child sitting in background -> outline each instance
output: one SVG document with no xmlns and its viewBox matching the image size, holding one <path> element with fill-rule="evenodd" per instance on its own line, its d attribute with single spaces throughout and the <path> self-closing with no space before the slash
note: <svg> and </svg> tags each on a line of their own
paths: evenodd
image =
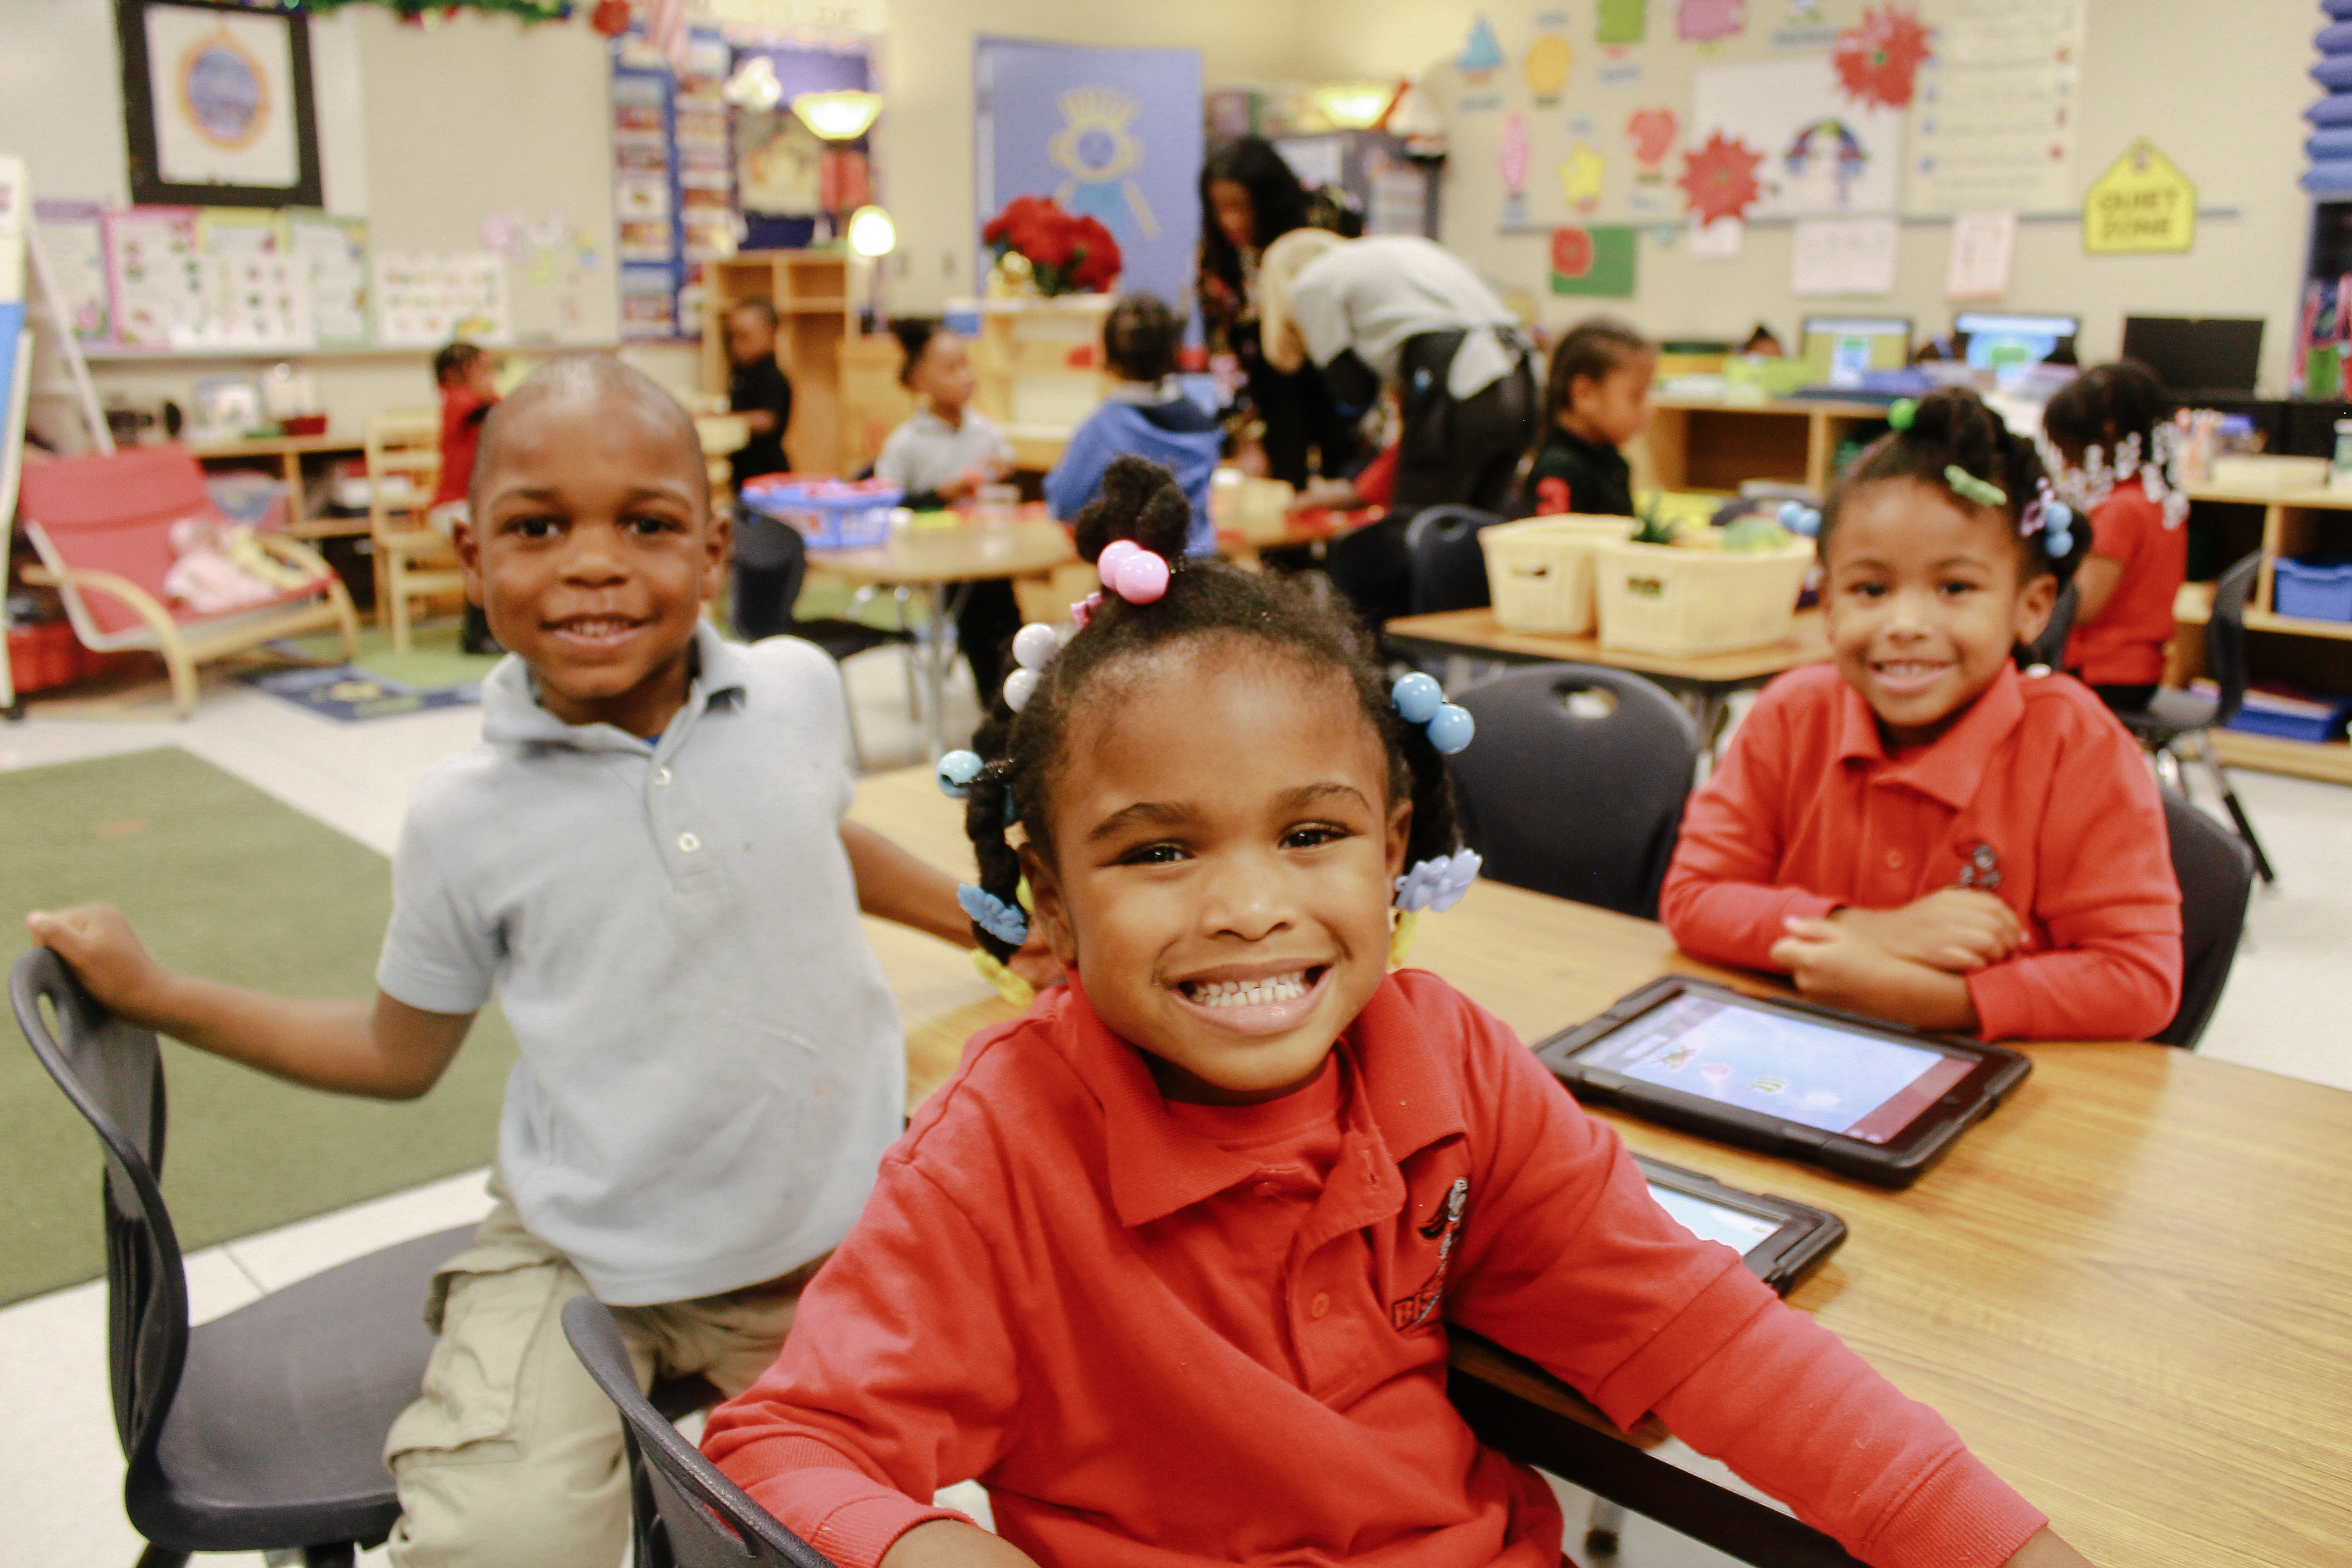
<svg viewBox="0 0 2352 1568">
<path fill-rule="evenodd" d="M 1100 491 L 1104 474 L 1115 458 L 1129 454 L 1153 461 L 1171 470 L 1192 510 L 1183 554 L 1213 555 L 1217 543 L 1208 505 L 1211 481 L 1223 442 L 1214 417 L 1184 392 L 1175 377 L 1183 326 L 1166 304 L 1150 293 L 1124 295 L 1105 318 L 1103 349 L 1108 368 L 1116 380 L 1105 401 L 1073 433 L 1059 461 L 1045 480 L 1045 498 L 1055 518 L 1074 519 Z"/>
<path fill-rule="evenodd" d="M 792 468 L 783 442 L 791 421 L 793 389 L 777 360 L 778 316 L 771 300 L 754 298 L 734 302 L 725 316 L 725 337 L 730 364 L 730 408 L 743 416 L 750 439 L 729 457 L 731 484 L 739 498 L 747 480 Z M 732 522 L 733 621 L 739 636 L 749 643 L 791 631 L 793 607 L 784 597 L 802 574 L 804 543 L 791 527 L 737 503 Z"/>
<path fill-rule="evenodd" d="M 740 1389 L 774 1358 L 800 1289 L 850 1226 L 902 1121 L 905 1047 L 889 990 L 859 927 L 861 909 L 971 946 L 951 881 L 843 816 L 852 800 L 842 684 L 829 658 L 797 640 L 732 646 L 699 619 L 723 578 L 728 529 L 711 514 L 703 453 L 686 412 L 642 374 L 607 358 L 567 358 L 542 365 L 488 420 L 459 549 L 473 595 L 512 653 L 483 682 L 484 741 L 420 781 L 393 868 L 394 905 L 373 1000 L 286 1000 L 163 971 L 110 908 L 32 914 L 27 925 L 109 1009 L 134 1022 L 296 1083 L 372 1097 L 411 1100 L 432 1089 L 495 991 L 520 1047 L 502 1112 L 492 1211 L 471 1247 L 442 1265 L 425 1312 L 439 1336 L 421 1398 L 396 1420 L 386 1448 L 403 1509 L 388 1547 L 398 1568 L 609 1568 L 623 1558 L 630 1504 L 619 1417 L 566 1346 L 561 1306 L 586 1291 L 614 1305 L 642 1370 Z"/>
<path fill-rule="evenodd" d="M 436 353 L 433 365 L 441 398 L 440 470 L 430 509 L 435 523 L 449 532 L 454 515 L 442 509 L 463 506 L 470 484 L 481 426 L 499 400 L 495 382 L 500 367 L 497 358 L 474 343 L 460 340 L 448 344 Z M 459 646 L 469 655 L 500 652 L 488 633 L 480 605 L 467 600 Z"/>
<path fill-rule="evenodd" d="M 1927 1028 L 1998 1038 L 2146 1038 L 2174 1016 L 2181 982 L 2180 910 L 2158 791 L 2136 743 L 2088 691 L 2067 676 L 2021 676 L 2012 648 L 2042 634 L 2061 583 L 2087 545 L 2087 526 L 2053 498 L 2038 457 L 1969 391 L 1948 390 L 1892 410 L 1893 432 L 1869 447 L 1832 494 L 1818 531 L 1832 662 L 1795 669 L 1769 685 L 1733 737 L 1721 766 L 1690 802 L 1661 899 L 1664 921 L 1684 949 L 1701 958 L 1788 973 L 1808 998 Z"/>
<path fill-rule="evenodd" d="M 1628 1427 L 1650 1411 L 1875 1564 L 2081 1564 L 1930 1410 L 1906 1400 L 1828 1331 L 1778 1300 L 1724 1246 L 1696 1240 L 1661 1211 L 1612 1130 L 1584 1114 L 1507 1027 L 1430 973 L 1388 973 L 1396 906 L 1445 908 L 1476 870 L 1460 847 L 1443 757 L 1468 734 L 1424 676 L 1388 688 L 1367 639 L 1301 581 L 1181 561 L 1187 507 L 1164 475 L 1123 459 L 1077 524 L 1080 554 L 1116 565 L 1099 606 L 1044 668 L 1017 714 L 982 732 L 992 759 L 952 757 L 984 886 L 962 889 L 993 952 L 1043 930 L 1071 977 L 1016 1021 L 982 1033 L 889 1156 L 868 1209 L 808 1292 L 779 1363 L 709 1421 L 705 1450 L 767 1510 L 844 1566 L 1411 1563 L 1423 1568 L 1559 1568 L 1563 1521 L 1544 1481 L 1479 1444 L 1446 1397 L 1449 1323 L 1533 1357 Z M 934 1489 L 970 1478 L 989 1489 L 999 1537 L 932 1503 Z"/>
<path fill-rule="evenodd" d="M 1538 449 L 1525 482 L 1524 509 L 1536 516 L 1566 513 L 1633 516 L 1630 467 L 1620 448 L 1645 428 L 1658 356 L 1654 346 L 1629 324 L 1596 316 L 1571 329 L 1552 350 Z"/>
<path fill-rule="evenodd" d="M 935 321 L 916 320 L 892 323 L 905 355 L 898 379 L 919 400 L 916 412 L 889 434 L 875 464 L 875 476 L 904 489 L 908 507 L 926 510 L 971 498 L 980 486 L 1002 480 L 1013 468 L 1012 446 L 987 418 L 969 407 L 976 380 L 964 339 Z"/>
<path fill-rule="evenodd" d="M 2168 482 L 2172 433 L 2165 396 L 2153 374 L 2132 361 L 2091 368 L 2059 390 L 2044 408 L 2043 429 L 2057 493 L 2089 520 L 2089 553 L 2074 575 L 2079 605 L 2062 662 L 2113 708 L 2125 712 L 2145 709 L 2163 678 L 2166 648 L 2175 630 L 2174 601 L 2186 574 L 2188 497 Z"/>
</svg>

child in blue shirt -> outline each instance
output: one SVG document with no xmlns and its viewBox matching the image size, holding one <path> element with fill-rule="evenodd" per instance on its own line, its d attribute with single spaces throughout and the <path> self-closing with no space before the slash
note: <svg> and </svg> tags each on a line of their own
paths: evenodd
<svg viewBox="0 0 2352 1568">
<path fill-rule="evenodd" d="M 1103 403 L 1073 433 L 1059 461 L 1045 479 L 1045 498 L 1056 519 L 1071 520 L 1101 491 L 1103 475 L 1114 458 L 1129 454 L 1161 465 L 1172 474 L 1192 507 L 1192 520 L 1185 542 L 1185 554 L 1202 557 L 1215 552 L 1215 535 L 1209 510 L 1210 482 L 1222 450 L 1223 435 L 1210 413 L 1184 393 L 1175 377 L 1182 326 L 1171 310 L 1154 295 L 1132 293 L 1121 299 L 1105 320 L 1103 345 L 1107 365 L 1117 381 Z"/>
</svg>

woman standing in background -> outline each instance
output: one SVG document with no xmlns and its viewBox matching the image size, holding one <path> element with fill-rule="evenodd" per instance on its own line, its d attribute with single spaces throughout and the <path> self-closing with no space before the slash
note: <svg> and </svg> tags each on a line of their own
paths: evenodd
<svg viewBox="0 0 2352 1568">
<path fill-rule="evenodd" d="M 1358 444 L 1354 422 L 1341 414 L 1314 366 L 1286 374 L 1268 364 L 1261 349 L 1255 280 L 1259 257 L 1276 238 L 1313 223 L 1314 200 L 1272 143 L 1252 135 L 1229 143 L 1209 155 L 1201 176 L 1202 219 L 1198 293 L 1210 353 L 1232 353 L 1247 381 L 1240 405 L 1261 421 L 1267 475 L 1303 489 L 1312 472 L 1343 478 L 1353 468 Z"/>
</svg>

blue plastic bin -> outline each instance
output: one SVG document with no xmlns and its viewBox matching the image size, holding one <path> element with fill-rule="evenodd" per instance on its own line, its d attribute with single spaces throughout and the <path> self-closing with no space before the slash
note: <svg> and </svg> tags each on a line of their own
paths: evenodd
<svg viewBox="0 0 2352 1568">
<path fill-rule="evenodd" d="M 2274 603 L 2277 615 L 2339 622 L 2352 622 L 2352 562 L 2299 560 L 2283 557 L 2274 563 Z"/>
<path fill-rule="evenodd" d="M 740 498 L 751 510 L 799 530 L 810 549 L 855 549 L 882 544 L 888 538 L 891 512 L 903 502 L 903 488 L 874 480 L 850 482 L 777 475 L 751 479 L 742 486 Z"/>
</svg>

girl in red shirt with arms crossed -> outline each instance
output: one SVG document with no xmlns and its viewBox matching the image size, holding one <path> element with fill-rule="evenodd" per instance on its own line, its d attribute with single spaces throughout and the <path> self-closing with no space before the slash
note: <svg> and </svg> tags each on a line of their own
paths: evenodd
<svg viewBox="0 0 2352 1568">
<path fill-rule="evenodd" d="M 2074 576 L 2080 603 L 2063 663 L 2118 711 L 2143 710 L 2164 676 L 2165 649 L 2176 628 L 2174 602 L 2186 573 L 2188 496 L 2168 482 L 2173 435 L 2161 389 L 2152 374 L 2135 362 L 2126 361 L 2088 370 L 2059 391 L 2044 409 L 2044 453 L 2058 495 L 2090 521 L 2089 552 Z"/>
<path fill-rule="evenodd" d="M 941 775 L 963 793 L 984 886 L 963 890 L 982 943 L 1001 958 L 1039 924 L 1071 975 L 1017 1021 L 982 1033 L 888 1156 L 863 1218 L 807 1291 L 779 1363 L 709 1420 L 704 1448 L 766 1509 L 845 1568 L 945 1564 L 1178 1568 L 1215 1563 L 1408 1563 L 1419 1568 L 1559 1568 L 1563 1521 L 1543 1481 L 1479 1446 L 1445 1398 L 1447 1325 L 1456 1322 L 1539 1361 L 1628 1426 L 1651 1411 L 1877 1565 L 2081 1565 L 2035 1510 L 1990 1474 L 1932 1411 L 1906 1400 L 1831 1334 L 1774 1298 L 1724 1245 L 1698 1241 L 1663 1214 L 1612 1130 L 1585 1116 L 1507 1027 L 1430 973 L 1389 971 L 1397 911 L 1449 906 L 1476 870 L 1461 850 L 1440 752 L 1468 742 L 1468 717 L 1416 676 L 1391 693 L 1360 634 L 1297 583 L 1179 556 L 1189 510 L 1163 472 L 1125 458 L 1078 521 L 1078 544 L 1113 586 L 1066 647 L 1045 626 L 1024 628 L 1005 711 Z M 999 1536 L 930 1503 L 935 1489 L 971 1478 L 989 1488 Z"/>
<path fill-rule="evenodd" d="M 1832 663 L 1791 670 L 1763 691 L 1709 783 L 1693 796 L 1661 897 L 1662 916 L 1682 947 L 1699 957 L 1787 973 L 1814 1000 L 1920 1026 L 1995 1038 L 2143 1038 L 2163 1027 L 2178 1006 L 2181 968 L 2179 901 L 2158 790 L 2137 744 L 2091 693 L 2070 677 L 2020 675 L 2011 651 L 2044 629 L 2061 583 L 2088 544 L 2085 522 L 2053 496 L 2039 458 L 1970 392 L 1952 390 L 1892 410 L 1895 430 L 1864 452 L 1818 521 Z"/>
</svg>

